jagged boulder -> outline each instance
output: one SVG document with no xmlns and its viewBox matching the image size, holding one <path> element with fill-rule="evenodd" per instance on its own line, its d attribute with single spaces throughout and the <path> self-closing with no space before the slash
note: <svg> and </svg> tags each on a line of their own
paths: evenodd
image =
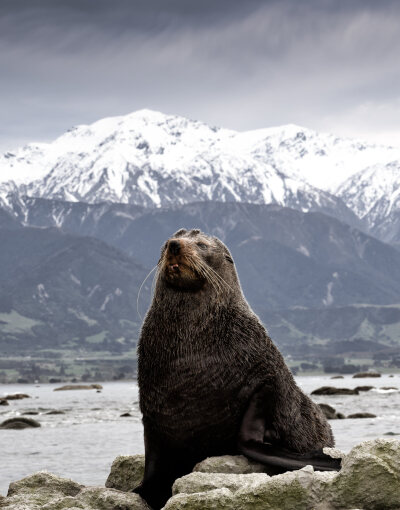
<svg viewBox="0 0 400 510">
<path fill-rule="evenodd" d="M 118 509 L 125 510 L 150 510 L 147 504 L 136 494 L 100 487 L 85 487 L 71 480 L 65 479 L 46 472 L 40 472 L 10 484 L 7 498 L 0 499 L 0 508 L 8 510 L 62 510 L 66 509 L 73 510 L 114 510 Z"/>
<path fill-rule="evenodd" d="M 143 455 L 127 455 L 125 456 L 121 455 L 114 460 L 111 469 L 110 473 L 105 484 L 106 488 L 112 488 L 124 491 L 130 491 L 139 485 L 143 479 L 145 456 Z"/>
<path fill-rule="evenodd" d="M 166 503 L 165 510 L 204 510 L 225 508 L 230 509 L 237 508 L 243 510 L 296 510 L 312 508 L 323 491 L 324 487 L 335 477 L 336 473 L 315 473 L 310 465 L 300 470 L 270 477 L 264 473 L 254 473 L 241 475 L 202 473 L 192 473 L 176 481 L 173 488 L 173 497 Z"/>
<path fill-rule="evenodd" d="M 252 510 L 348 510 L 357 508 L 365 510 L 400 509 L 400 442 L 395 440 L 379 439 L 365 442 L 353 448 L 349 454 L 343 457 L 341 472 L 315 472 L 310 465 L 300 470 L 270 477 L 264 473 L 241 474 L 222 474 L 194 472 L 176 481 L 173 488 L 173 497 L 166 503 L 165 510 L 214 510 L 229 509 Z M 335 457 L 342 455 L 334 449 L 323 450 Z"/>
<path fill-rule="evenodd" d="M 225 455 L 226 456 L 210 457 L 199 463 L 193 469 L 194 472 L 214 473 L 248 474 L 249 473 L 261 473 L 266 472 L 266 467 L 262 464 L 253 461 L 242 455 L 235 456 Z"/>
</svg>

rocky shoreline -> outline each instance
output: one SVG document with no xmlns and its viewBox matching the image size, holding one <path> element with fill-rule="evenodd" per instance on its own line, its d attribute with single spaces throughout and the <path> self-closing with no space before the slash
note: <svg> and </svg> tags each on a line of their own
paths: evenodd
<svg viewBox="0 0 400 510">
<path fill-rule="evenodd" d="M 346 455 L 334 449 L 325 449 L 331 456 L 343 458 L 341 472 L 315 472 L 310 465 L 300 470 L 272 476 L 265 473 L 265 467 L 240 456 L 229 456 L 209 458 L 197 465 L 191 473 L 175 481 L 173 495 L 166 504 L 165 510 L 340 510 L 362 509 L 367 510 L 400 510 L 400 441 L 387 439 L 378 439 L 364 442 L 356 446 Z M 10 510 L 122 510 L 149 510 L 148 506 L 138 495 L 128 492 L 139 484 L 143 475 L 144 455 L 118 456 L 113 463 L 105 487 L 86 487 L 73 481 L 45 472 L 36 473 L 10 485 L 7 497 L 0 497 L 0 508 Z"/>
</svg>

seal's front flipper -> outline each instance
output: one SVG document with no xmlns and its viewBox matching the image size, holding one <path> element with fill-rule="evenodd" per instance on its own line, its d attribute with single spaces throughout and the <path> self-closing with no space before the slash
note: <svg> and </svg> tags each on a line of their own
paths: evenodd
<svg viewBox="0 0 400 510">
<path fill-rule="evenodd" d="M 250 440 L 239 444 L 239 451 L 251 459 L 271 467 L 283 469 L 282 471 L 301 469 L 307 465 L 312 465 L 316 471 L 338 471 L 341 467 L 341 459 L 336 459 L 324 454 L 322 450 L 300 454 L 265 443 L 259 442 L 254 440 Z"/>
<path fill-rule="evenodd" d="M 341 467 L 341 459 L 335 459 L 323 453 L 322 449 L 308 452 L 301 454 L 286 449 L 281 446 L 282 440 L 272 424 L 268 422 L 267 414 L 273 414 L 265 412 L 275 406 L 273 389 L 265 385 L 254 393 L 249 402 L 247 409 L 242 420 L 238 441 L 238 451 L 251 459 L 271 467 L 275 474 L 281 472 L 300 469 L 308 465 L 312 465 L 316 470 L 325 471 L 338 471 Z"/>
</svg>

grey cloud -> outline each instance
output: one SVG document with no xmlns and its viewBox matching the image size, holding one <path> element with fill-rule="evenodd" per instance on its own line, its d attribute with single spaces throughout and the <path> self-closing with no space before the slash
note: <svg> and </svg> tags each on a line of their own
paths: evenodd
<svg viewBox="0 0 400 510">
<path fill-rule="evenodd" d="M 195 1 L 187 0 L 117 1 L 91 0 L 68 1 L 4 0 L 0 4 L 0 109 L 3 120 L 0 130 L 0 145 L 24 140 L 52 139 L 74 124 L 90 122 L 107 115 L 123 114 L 144 107 L 180 114 L 232 128 L 247 129 L 292 122 L 330 130 L 329 123 L 340 132 L 340 119 L 348 124 L 364 103 L 385 104 L 386 117 L 393 130 L 388 104 L 398 101 L 400 35 L 398 29 L 400 18 L 400 3 L 394 2 L 308 0 L 300 1 Z M 354 117 L 355 129 L 360 125 Z"/>
</svg>

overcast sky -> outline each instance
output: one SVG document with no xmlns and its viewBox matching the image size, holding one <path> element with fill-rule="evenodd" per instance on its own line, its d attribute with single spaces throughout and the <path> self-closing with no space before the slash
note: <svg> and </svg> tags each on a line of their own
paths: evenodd
<svg viewBox="0 0 400 510">
<path fill-rule="evenodd" d="M 92 122 L 106 116 L 125 114 L 141 108 L 149 108 L 204 121 L 211 124 L 241 130 L 293 123 L 323 131 L 400 145 L 400 1 L 374 0 L 111 0 L 0 0 L 0 150 L 7 150 L 30 141 L 50 141 L 74 125 Z"/>
</svg>

